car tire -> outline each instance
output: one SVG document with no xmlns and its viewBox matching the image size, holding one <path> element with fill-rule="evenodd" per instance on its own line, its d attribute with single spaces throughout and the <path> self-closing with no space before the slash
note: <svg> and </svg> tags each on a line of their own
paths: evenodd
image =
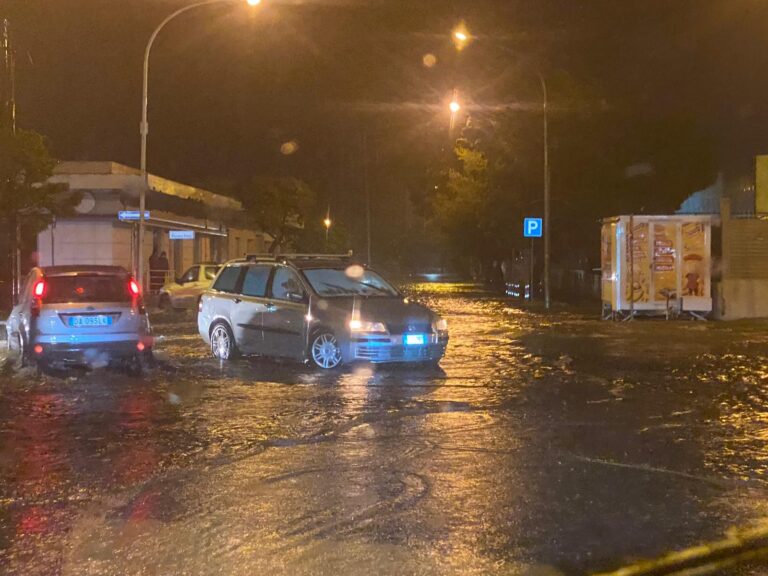
<svg viewBox="0 0 768 576">
<path fill-rule="evenodd" d="M 212 355 L 220 361 L 227 361 L 235 359 L 239 356 L 239 352 L 234 335 L 228 325 L 223 322 L 218 322 L 211 327 L 210 338 L 210 347 Z"/>
<path fill-rule="evenodd" d="M 137 377 L 141 377 L 144 373 L 145 368 L 142 356 L 140 354 L 136 354 L 127 361 L 126 370 L 129 376 Z"/>
<path fill-rule="evenodd" d="M 342 357 L 341 348 L 336 337 L 331 331 L 325 330 L 319 330 L 312 335 L 309 346 L 308 357 L 313 365 L 324 370 L 328 370 L 339 367 L 342 363 Z"/>
<path fill-rule="evenodd" d="M 153 366 L 154 357 L 150 348 L 144 351 L 137 353 L 128 360 L 127 367 L 128 374 L 135 377 L 140 377 L 144 375 L 147 370 Z"/>
<path fill-rule="evenodd" d="M 42 359 L 38 359 L 35 363 L 36 372 L 38 377 L 44 376 L 46 374 L 51 371 L 51 367 L 48 361 Z"/>
</svg>

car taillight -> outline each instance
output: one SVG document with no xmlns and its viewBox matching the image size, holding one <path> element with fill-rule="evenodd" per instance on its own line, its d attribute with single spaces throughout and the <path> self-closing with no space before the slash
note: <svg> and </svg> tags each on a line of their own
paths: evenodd
<svg viewBox="0 0 768 576">
<path fill-rule="evenodd" d="M 128 285 L 130 293 L 134 296 L 138 296 L 140 293 L 140 289 L 138 284 L 134 279 L 130 279 L 129 281 L 129 285 Z"/>
<path fill-rule="evenodd" d="M 43 280 L 39 280 L 39 281 L 35 283 L 33 290 L 34 296 L 37 298 L 43 298 L 46 292 L 46 284 Z"/>
<path fill-rule="evenodd" d="M 47 286 L 44 280 L 39 280 L 34 284 L 32 292 L 34 297 L 31 306 L 31 317 L 35 318 L 39 317 L 43 297 L 46 295 L 47 290 Z"/>
</svg>

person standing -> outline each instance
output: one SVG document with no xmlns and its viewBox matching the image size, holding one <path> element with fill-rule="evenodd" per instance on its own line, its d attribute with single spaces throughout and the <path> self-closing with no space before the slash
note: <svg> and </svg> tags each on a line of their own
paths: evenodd
<svg viewBox="0 0 768 576">
<path fill-rule="evenodd" d="M 157 276 L 158 262 L 159 258 L 156 247 L 149 258 L 149 281 L 150 292 L 153 292 L 158 289 L 157 284 L 158 281 Z"/>
<path fill-rule="evenodd" d="M 165 251 L 162 251 L 158 259 L 157 265 L 159 273 L 160 279 L 160 285 L 158 291 L 167 281 L 170 268 L 169 267 L 169 261 L 167 255 Z"/>
</svg>

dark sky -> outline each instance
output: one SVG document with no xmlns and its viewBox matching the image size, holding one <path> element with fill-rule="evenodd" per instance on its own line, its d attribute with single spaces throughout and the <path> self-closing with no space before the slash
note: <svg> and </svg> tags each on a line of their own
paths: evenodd
<svg viewBox="0 0 768 576">
<path fill-rule="evenodd" d="M 367 131 L 379 155 L 439 147 L 446 137 L 446 98 L 455 86 L 476 115 L 508 114 L 524 123 L 536 118 L 539 95 L 535 72 L 538 67 L 551 79 L 555 111 L 551 128 L 557 145 L 558 131 L 574 145 L 591 133 L 567 133 L 569 109 L 600 122 L 615 117 L 614 135 L 627 145 L 622 161 L 643 163 L 664 135 L 648 138 L 643 127 L 684 116 L 714 150 L 717 165 L 732 172 L 748 170 L 754 154 L 768 150 L 768 79 L 768 3 L 758 0 L 497 0 L 432 1 L 422 0 L 267 0 L 255 11 L 241 3 L 195 9 L 168 26 L 156 43 L 152 61 L 149 161 L 151 171 L 184 181 L 211 186 L 224 180 L 262 174 L 292 173 L 304 177 L 331 197 L 340 189 L 359 187 L 359 153 L 362 134 Z M 46 133 L 56 156 L 63 159 L 108 159 L 138 165 L 141 61 L 146 38 L 162 17 L 189 0 L 5 0 L 5 15 L 11 20 L 18 56 L 18 115 L 20 125 Z M 477 40 L 458 56 L 449 40 L 450 27 L 463 18 Z M 294 155 L 280 155 L 280 144 L 293 139 L 301 146 Z M 429 52 L 438 57 L 435 67 L 425 67 L 421 59 Z M 587 159 L 582 171 L 600 170 Z"/>
</svg>

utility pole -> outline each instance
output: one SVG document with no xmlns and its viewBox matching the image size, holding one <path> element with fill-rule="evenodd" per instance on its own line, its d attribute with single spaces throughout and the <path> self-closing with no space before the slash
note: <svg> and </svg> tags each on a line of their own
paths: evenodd
<svg viewBox="0 0 768 576">
<path fill-rule="evenodd" d="M 548 95 L 546 82 L 543 75 L 538 73 L 543 95 L 543 122 L 544 186 L 544 289 L 545 309 L 550 310 L 550 227 L 551 223 L 550 210 L 550 181 L 548 129 Z"/>
<path fill-rule="evenodd" d="M 363 133 L 363 157 L 364 190 L 366 201 L 366 231 L 367 263 L 370 267 L 371 263 L 371 204 L 369 178 L 368 159 L 368 143 L 367 133 Z"/>
<path fill-rule="evenodd" d="M 11 43 L 9 22 L 6 18 L 3 22 L 2 39 L 3 65 L 2 88 L 3 109 L 1 129 L 14 135 L 16 134 L 15 72 L 15 54 Z M 21 230 L 18 213 L 14 212 L 11 216 L 12 221 L 9 227 L 12 248 L 11 252 L 12 296 L 13 304 L 17 303 L 20 290 L 21 268 Z"/>
<path fill-rule="evenodd" d="M 14 135 L 16 132 L 16 114 L 15 91 L 15 55 L 11 44 L 10 35 L 10 27 L 8 19 L 3 21 L 3 37 L 2 41 L 3 49 L 4 73 L 3 100 L 4 107 L 3 122 L 4 129 L 10 129 Z"/>
</svg>

